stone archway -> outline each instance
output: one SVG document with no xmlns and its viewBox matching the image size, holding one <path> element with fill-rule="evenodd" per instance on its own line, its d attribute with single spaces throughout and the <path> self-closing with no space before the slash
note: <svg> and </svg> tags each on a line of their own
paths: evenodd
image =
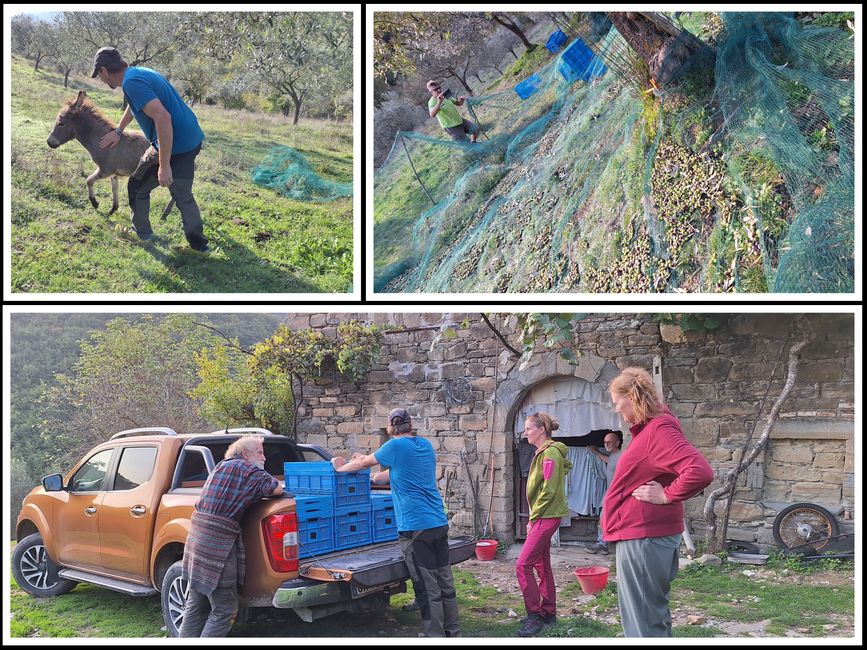
<svg viewBox="0 0 867 650">
<path fill-rule="evenodd" d="M 547 382 L 573 379 L 589 383 L 606 392 L 609 384 L 619 371 L 613 361 L 593 355 L 580 356 L 577 365 L 572 365 L 553 352 L 535 354 L 528 365 L 522 368 L 512 359 L 503 379 L 499 381 L 495 391 L 495 408 L 489 409 L 488 429 L 492 434 L 496 450 L 500 458 L 501 478 L 494 492 L 502 506 L 495 519 L 495 529 L 510 538 L 514 537 L 517 525 L 516 516 L 519 496 L 516 485 L 520 483 L 520 476 L 517 470 L 514 421 L 527 397 L 534 388 Z"/>
</svg>

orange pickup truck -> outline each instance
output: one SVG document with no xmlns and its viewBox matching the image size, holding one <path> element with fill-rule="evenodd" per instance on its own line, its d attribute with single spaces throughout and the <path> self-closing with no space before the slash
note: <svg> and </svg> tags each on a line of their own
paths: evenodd
<svg viewBox="0 0 867 650">
<path fill-rule="evenodd" d="M 58 596 L 84 582 L 135 596 L 160 595 L 167 633 L 177 636 L 184 609 L 186 582 L 181 575 L 181 561 L 193 511 L 206 477 L 239 435 L 256 434 L 264 436 L 265 469 L 282 481 L 284 463 L 330 459 L 331 454 L 320 446 L 299 444 L 263 429 L 232 429 L 204 434 L 178 434 L 168 427 L 121 431 L 86 454 L 65 476 L 54 474 L 43 478 L 42 484 L 25 497 L 17 522 L 13 566 L 14 579 L 23 590 L 36 597 Z M 405 592 L 409 576 L 397 541 L 372 544 L 299 560 L 294 497 L 286 493 L 252 504 L 241 522 L 247 559 L 246 583 L 240 590 L 241 614 L 254 607 L 292 609 L 306 622 L 343 611 L 373 613 L 384 611 L 392 594 Z M 450 559 L 453 565 L 472 557 L 475 545 L 471 537 L 450 538 Z"/>
</svg>

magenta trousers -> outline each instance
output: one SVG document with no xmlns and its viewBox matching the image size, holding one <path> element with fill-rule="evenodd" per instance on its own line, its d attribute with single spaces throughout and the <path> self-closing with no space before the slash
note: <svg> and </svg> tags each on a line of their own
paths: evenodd
<svg viewBox="0 0 867 650">
<path fill-rule="evenodd" d="M 556 594 L 550 556 L 551 539 L 558 528 L 561 518 L 540 518 L 533 522 L 516 564 L 516 574 L 528 614 L 535 614 L 545 616 L 556 613 Z M 537 583 L 534 569 L 539 578 Z"/>
</svg>

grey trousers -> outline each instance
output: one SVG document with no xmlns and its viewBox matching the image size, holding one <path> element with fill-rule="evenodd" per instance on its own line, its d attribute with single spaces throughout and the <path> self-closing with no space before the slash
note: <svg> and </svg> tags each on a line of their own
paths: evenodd
<svg viewBox="0 0 867 650">
<path fill-rule="evenodd" d="M 189 152 L 171 156 L 170 161 L 173 177 L 173 181 L 169 188 L 170 193 L 181 213 L 185 237 L 192 248 L 202 250 L 206 248 L 208 240 L 203 233 L 203 224 L 199 208 L 192 193 L 194 177 L 195 158 L 200 150 L 200 146 Z M 133 212 L 132 222 L 137 234 L 146 239 L 153 233 L 150 221 L 150 194 L 159 184 L 157 176 L 158 164 L 154 164 L 154 159 L 150 161 L 150 165 L 146 165 L 143 157 L 139 167 L 130 178 L 128 185 L 129 202 Z"/>
<path fill-rule="evenodd" d="M 678 572 L 678 549 L 681 542 L 681 534 L 669 536 L 622 541 L 616 542 L 617 591 L 622 625 L 625 637 L 672 637 L 669 603 L 670 586 Z"/>
<path fill-rule="evenodd" d="M 420 612 L 426 637 L 454 637 L 459 636 L 458 610 L 451 566 L 449 560 L 448 525 L 440 527 L 418 531 L 404 531 L 400 533 L 400 544 L 410 576 L 416 589 L 416 601 L 420 608 Z"/>
<path fill-rule="evenodd" d="M 231 628 L 238 610 L 237 577 L 237 551 L 233 548 L 226 560 L 226 564 L 221 576 L 218 587 L 209 595 L 202 594 L 190 587 L 185 605 L 182 623 L 179 629 L 179 637 L 226 637 Z"/>
</svg>

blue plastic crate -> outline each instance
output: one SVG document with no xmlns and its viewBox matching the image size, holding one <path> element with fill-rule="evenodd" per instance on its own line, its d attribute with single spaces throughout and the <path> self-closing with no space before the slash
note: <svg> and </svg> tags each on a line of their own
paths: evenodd
<svg viewBox="0 0 867 650">
<path fill-rule="evenodd" d="M 370 498 L 370 470 L 366 469 L 355 472 L 335 472 L 330 462 L 326 461 L 316 462 L 290 462 L 284 463 L 284 469 L 285 489 L 296 494 L 331 494 L 335 506 L 344 506 L 368 503 Z"/>
<path fill-rule="evenodd" d="M 295 496 L 296 508 L 296 515 L 298 523 L 299 558 L 303 558 L 334 551 L 334 522 L 333 515 L 334 509 L 331 495 L 324 494 Z"/>
<path fill-rule="evenodd" d="M 604 75 L 607 69 L 602 60 L 593 53 L 579 37 L 571 43 L 562 54 L 558 66 L 558 71 L 568 83 L 580 79 L 586 82 L 592 78 Z"/>
<path fill-rule="evenodd" d="M 371 505 L 369 501 L 367 504 L 350 506 L 336 509 L 334 517 L 334 531 L 335 549 L 338 550 L 366 545 L 372 542 Z"/>
<path fill-rule="evenodd" d="M 567 40 L 567 35 L 561 30 L 557 30 L 551 34 L 546 44 L 546 49 L 555 54 Z"/>
<path fill-rule="evenodd" d="M 334 518 L 330 516 L 320 516 L 298 522 L 298 536 L 299 546 L 298 557 L 303 558 L 335 551 L 334 528 Z"/>
<path fill-rule="evenodd" d="M 334 507 L 332 496 L 325 494 L 306 494 L 304 495 L 296 495 L 295 499 L 296 505 L 296 515 L 299 521 L 305 520 L 318 517 L 333 517 Z"/>
<path fill-rule="evenodd" d="M 378 507 L 374 502 L 374 508 L 371 515 L 372 523 L 372 542 L 392 541 L 398 538 L 398 532 L 395 511 L 393 505 L 385 505 L 383 501 L 382 507 Z"/>
<path fill-rule="evenodd" d="M 526 99 L 537 91 L 541 82 L 541 79 L 538 74 L 534 74 L 529 77 L 515 86 L 514 89 L 515 91 L 521 99 Z"/>
<path fill-rule="evenodd" d="M 371 491 L 371 499 L 372 509 L 375 510 L 387 507 L 393 507 L 393 503 L 394 503 L 392 495 L 390 491 L 385 492 L 381 491 Z"/>
</svg>

